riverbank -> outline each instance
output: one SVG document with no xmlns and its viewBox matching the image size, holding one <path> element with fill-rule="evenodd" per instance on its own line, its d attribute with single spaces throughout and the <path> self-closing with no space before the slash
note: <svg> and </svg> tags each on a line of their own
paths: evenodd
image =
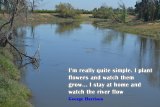
<svg viewBox="0 0 160 107">
<path fill-rule="evenodd" d="M 30 94 L 29 90 L 19 82 L 19 80 L 21 76 L 20 72 L 13 63 L 13 57 L 9 50 L 5 48 L 0 48 L 0 107 L 27 107 L 31 106 L 29 102 L 28 101 Z M 154 39 L 159 39 L 160 33 L 159 28 L 160 30 L 160 24 L 159 22 L 145 23 L 136 21 L 134 22 L 132 21 L 124 24 L 120 23 L 112 23 L 106 20 L 102 19 L 91 18 L 92 15 L 90 14 L 81 15 L 81 18 L 76 19 L 66 18 L 60 18 L 55 15 L 57 14 L 41 13 L 34 13 L 36 14 L 31 14 L 29 15 L 27 20 L 25 21 L 28 23 L 23 23 L 24 24 L 32 24 L 32 25 L 48 23 L 57 23 L 70 22 L 77 21 L 93 23 L 95 26 L 103 28 L 110 28 L 124 32 L 132 33 L 134 34 L 138 34 L 146 37 L 150 37 Z M 18 25 L 22 25 L 23 24 L 21 23 Z M 1 23 L 3 19 L 2 17 L 2 20 L 0 22 Z M 19 21 L 20 20 L 16 21 L 19 22 Z"/>
<path fill-rule="evenodd" d="M 144 37 L 149 37 L 153 39 L 160 40 L 160 22 L 150 22 L 146 23 L 138 21 L 130 22 L 122 24 L 124 23 L 114 23 L 101 21 L 97 21 L 97 23 L 95 20 L 94 24 L 95 26 L 103 28 L 109 28 L 114 29 L 119 31 L 128 33 L 137 34 Z"/>
<path fill-rule="evenodd" d="M 39 24 L 43 23 L 41 24 L 47 23 L 51 23 L 49 24 L 53 23 L 57 23 L 70 22 L 76 21 L 81 22 L 90 22 L 90 23 L 94 21 L 98 21 L 97 20 L 99 21 L 103 19 L 101 19 L 91 18 L 92 14 L 81 14 L 80 17 L 75 19 L 71 18 L 64 18 L 58 17 L 58 16 L 55 12 L 54 14 L 52 13 L 32 13 L 34 14 L 29 14 L 27 19 L 27 23 L 25 24 L 30 24 L 32 25 Z"/>
<path fill-rule="evenodd" d="M 9 48 L 0 48 L 0 107 L 31 107 L 31 105 L 28 100 L 31 95 L 29 90 L 19 81 L 21 76 L 21 74 L 20 72 L 14 64 L 13 61 L 13 56 L 9 50 Z"/>
<path fill-rule="evenodd" d="M 16 24 L 21 25 L 34 25 L 51 23 L 55 24 L 54 23 L 73 22 L 77 22 L 75 21 L 82 22 L 92 23 L 96 26 L 102 28 L 109 28 L 114 29 L 119 31 L 128 33 L 137 34 L 144 37 L 150 37 L 150 38 L 159 40 L 160 38 L 160 30 L 159 32 L 160 26 L 160 21 L 152 22 L 144 22 L 137 20 L 135 20 L 135 18 L 129 16 L 128 19 L 130 20 L 125 23 L 120 23 L 114 22 L 104 19 L 92 18 L 92 14 L 81 14 L 79 18 L 75 19 L 69 18 L 62 18 L 58 17 L 57 13 L 33 13 L 29 14 L 28 13 L 28 17 L 25 22 L 25 24 L 23 20 L 22 22 L 20 21 Z M 0 19 L 4 20 L 3 19 L 2 15 L 0 15 Z"/>
<path fill-rule="evenodd" d="M 141 36 L 153 38 L 151 39 L 160 39 L 160 30 L 159 32 L 160 27 L 160 23 L 159 21 L 153 22 L 149 22 L 145 23 L 141 21 L 133 19 L 131 18 L 133 17 L 129 17 L 129 21 L 126 23 L 118 23 L 110 21 L 103 19 L 92 18 L 92 14 L 82 14 L 80 18 L 76 19 L 66 18 L 61 18 L 56 16 L 56 14 L 48 13 L 36 13 L 29 15 L 28 19 L 28 23 L 31 24 L 48 23 L 53 23 L 68 22 L 77 21 L 93 23 L 96 26 L 102 28 L 109 28 L 114 29 L 119 31 L 128 33 L 137 34 Z"/>
</svg>

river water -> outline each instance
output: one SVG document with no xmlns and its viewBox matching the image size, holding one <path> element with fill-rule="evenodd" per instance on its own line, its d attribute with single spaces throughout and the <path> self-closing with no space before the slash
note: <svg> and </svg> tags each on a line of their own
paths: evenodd
<svg viewBox="0 0 160 107">
<path fill-rule="evenodd" d="M 120 32 L 110 29 L 102 29 L 95 26 L 91 24 L 83 23 L 85 24 L 75 23 L 63 23 L 59 24 L 44 24 L 33 26 L 22 27 L 17 30 L 18 35 L 23 38 L 22 41 L 24 45 L 24 50 L 30 55 L 34 55 L 34 53 L 40 44 L 40 52 L 39 50 L 40 61 L 39 68 L 35 69 L 32 65 L 28 65 L 23 68 L 22 76 L 22 80 L 32 92 L 32 96 L 31 103 L 36 107 L 160 107 L 159 98 L 160 100 L 160 41 L 158 41 L 131 34 Z M 103 95 L 97 96 L 105 98 L 105 100 L 100 102 L 97 101 L 85 102 L 68 101 L 68 78 L 68 67 L 77 68 L 130 68 L 152 68 L 154 73 L 148 74 L 134 74 L 135 78 L 135 81 L 142 81 L 142 88 L 129 88 L 123 89 L 126 93 L 123 95 Z M 79 97 L 77 94 L 75 97 Z"/>
</svg>

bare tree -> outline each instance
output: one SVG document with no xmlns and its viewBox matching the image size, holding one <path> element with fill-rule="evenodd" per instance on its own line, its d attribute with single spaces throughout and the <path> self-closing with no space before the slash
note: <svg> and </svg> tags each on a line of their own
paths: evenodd
<svg viewBox="0 0 160 107">
<path fill-rule="evenodd" d="M 37 6 L 41 1 L 44 1 L 42 0 L 29 0 L 29 6 L 31 10 L 31 12 L 33 12 Z"/>
<path fill-rule="evenodd" d="M 8 44 L 15 49 L 18 53 L 21 59 L 22 60 L 23 60 L 23 56 L 29 58 L 33 63 L 37 61 L 37 59 L 33 57 L 27 55 L 18 50 L 18 48 L 17 48 L 12 44 L 11 39 L 13 35 L 13 33 L 15 26 L 15 21 L 17 21 L 18 17 L 21 17 L 21 12 L 22 14 L 25 13 L 27 10 L 27 1 L 25 0 L 1 0 L 1 4 L 2 4 L 4 8 L 6 13 L 5 13 L 6 15 L 4 16 L 6 21 L 2 24 L 0 24 L 0 45 L 1 47 L 5 47 Z"/>
</svg>

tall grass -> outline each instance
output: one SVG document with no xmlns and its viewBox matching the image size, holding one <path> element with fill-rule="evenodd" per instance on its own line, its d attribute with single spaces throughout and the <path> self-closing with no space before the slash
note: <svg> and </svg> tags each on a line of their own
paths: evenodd
<svg viewBox="0 0 160 107">
<path fill-rule="evenodd" d="M 23 85 L 19 82 L 20 76 L 20 71 L 16 68 L 11 59 L 12 59 L 12 55 L 5 49 L 0 48 L 0 107 L 31 107 L 31 105 L 28 101 L 30 95 L 31 95 L 29 90 Z"/>
</svg>

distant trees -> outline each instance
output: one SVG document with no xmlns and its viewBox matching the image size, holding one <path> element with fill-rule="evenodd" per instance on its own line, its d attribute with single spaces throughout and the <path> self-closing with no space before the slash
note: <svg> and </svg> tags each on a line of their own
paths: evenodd
<svg viewBox="0 0 160 107">
<path fill-rule="evenodd" d="M 34 12 L 35 8 L 36 8 L 38 3 L 41 1 L 44 1 L 42 0 L 28 0 L 29 2 L 29 6 L 31 10 L 31 12 Z"/>
<path fill-rule="evenodd" d="M 135 9 L 132 7 L 128 7 L 127 9 L 127 13 L 130 15 L 135 15 Z"/>
<path fill-rule="evenodd" d="M 112 18 L 113 14 L 113 9 L 110 7 L 106 6 L 102 6 L 99 8 L 94 8 L 93 11 L 93 17 L 96 18 L 101 18 L 108 19 Z"/>
<path fill-rule="evenodd" d="M 76 9 L 77 12 L 83 14 L 92 14 L 92 11 L 83 9 Z"/>
<path fill-rule="evenodd" d="M 139 19 L 143 19 L 145 21 L 153 21 L 159 19 L 160 19 L 160 0 L 142 0 L 138 2 L 137 2 L 135 6 L 136 10 L 135 8 L 137 14 L 137 18 Z"/>
<path fill-rule="evenodd" d="M 61 3 L 57 5 L 56 6 L 56 10 L 59 14 L 60 17 L 67 18 L 67 17 L 74 18 L 78 16 L 80 14 L 75 10 L 77 9 L 73 9 L 75 8 L 69 3 Z"/>
<path fill-rule="evenodd" d="M 93 10 L 92 14 L 93 12 L 93 17 L 96 18 L 110 19 L 116 21 L 125 23 L 126 21 L 127 13 L 127 9 L 125 5 L 124 4 L 120 4 L 119 7 L 120 8 L 114 9 L 113 8 L 106 6 L 102 6 L 99 8 L 97 8 L 93 9 Z"/>
</svg>

